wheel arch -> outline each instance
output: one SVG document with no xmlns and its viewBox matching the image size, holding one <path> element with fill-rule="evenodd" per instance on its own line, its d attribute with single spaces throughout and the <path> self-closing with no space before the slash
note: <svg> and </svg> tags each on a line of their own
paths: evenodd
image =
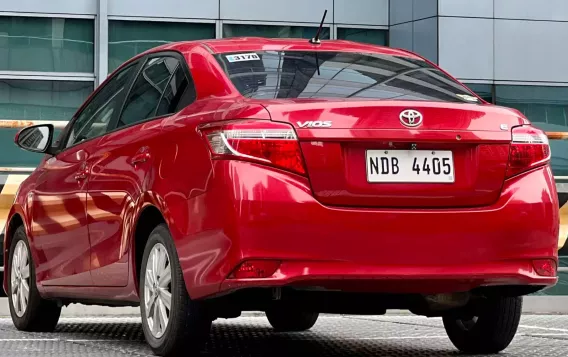
<svg viewBox="0 0 568 357">
<path fill-rule="evenodd" d="M 25 226 L 25 220 L 23 214 L 12 207 L 9 217 L 8 221 L 6 225 L 3 244 L 4 264 L 3 284 L 3 288 L 7 295 L 7 278 L 9 274 L 9 269 L 8 265 L 9 255 L 10 248 L 13 236 L 18 227 L 23 226 L 27 229 Z"/>
<path fill-rule="evenodd" d="M 143 255 L 146 243 L 152 230 L 160 224 L 167 224 L 167 221 L 162 212 L 156 205 L 150 204 L 145 204 L 138 214 L 134 228 L 132 243 L 133 262 L 132 266 L 134 270 L 134 274 L 132 274 L 136 288 L 139 295 L 139 279 Z"/>
</svg>

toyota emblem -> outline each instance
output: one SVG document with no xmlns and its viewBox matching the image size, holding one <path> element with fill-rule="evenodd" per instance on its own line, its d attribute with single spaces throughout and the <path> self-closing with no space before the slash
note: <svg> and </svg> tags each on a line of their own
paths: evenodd
<svg viewBox="0 0 568 357">
<path fill-rule="evenodd" d="M 399 117 L 402 124 L 407 127 L 415 127 L 420 126 L 423 120 L 423 115 L 419 112 L 415 110 L 411 110 L 409 109 L 401 112 Z"/>
</svg>

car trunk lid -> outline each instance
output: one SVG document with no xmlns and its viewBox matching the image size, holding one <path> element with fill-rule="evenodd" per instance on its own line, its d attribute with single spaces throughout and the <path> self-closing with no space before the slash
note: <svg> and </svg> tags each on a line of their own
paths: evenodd
<svg viewBox="0 0 568 357">
<path fill-rule="evenodd" d="M 362 207 L 393 207 L 424 208 L 475 207 L 493 204 L 498 198 L 505 178 L 511 139 L 511 128 L 526 122 L 509 110 L 488 105 L 430 102 L 355 100 L 311 100 L 296 99 L 262 101 L 274 121 L 291 123 L 296 129 L 315 198 L 327 205 Z M 405 117 L 400 114 L 409 110 L 422 115 L 422 122 L 413 128 L 403 124 Z"/>
</svg>

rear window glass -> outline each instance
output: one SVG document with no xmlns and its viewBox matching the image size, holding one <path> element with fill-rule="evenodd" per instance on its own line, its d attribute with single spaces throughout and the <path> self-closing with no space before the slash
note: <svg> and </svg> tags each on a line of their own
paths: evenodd
<svg viewBox="0 0 568 357">
<path fill-rule="evenodd" d="M 421 60 L 387 55 L 340 52 L 286 51 L 261 51 L 257 52 L 216 54 L 216 57 L 230 79 L 243 96 L 258 99 L 293 98 L 361 98 L 377 99 L 481 103 L 475 96 L 461 85 L 436 68 Z"/>
</svg>

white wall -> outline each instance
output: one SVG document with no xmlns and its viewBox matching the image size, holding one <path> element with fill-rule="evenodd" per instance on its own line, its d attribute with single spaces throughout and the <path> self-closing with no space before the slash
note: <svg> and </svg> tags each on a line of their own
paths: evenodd
<svg viewBox="0 0 568 357">
<path fill-rule="evenodd" d="M 85 15 L 92 15 L 96 14 L 97 4 L 98 0 L 0 0 L 0 11 L 13 12 L 42 13 Z"/>
<path fill-rule="evenodd" d="M 414 0 L 413 5 L 413 20 L 419 20 L 436 16 L 438 15 L 438 10 L 437 6 L 438 0 Z"/>
<path fill-rule="evenodd" d="M 218 18 L 219 12 L 219 2 L 210 0 L 108 0 L 108 10 L 109 16 L 136 16 L 159 17 L 186 18 L 192 18 L 197 19 L 204 18 Z M 67 0 L 70 2 L 76 0 Z"/>
<path fill-rule="evenodd" d="M 277 1 L 255 0 L 220 0 L 221 12 L 221 19 L 244 20 L 279 21 L 302 22 L 320 22 L 325 10 L 328 10 L 327 19 L 330 23 L 333 18 L 333 0 L 293 0 Z"/>
<path fill-rule="evenodd" d="M 494 35 L 493 28 L 494 24 L 492 19 L 465 18 L 449 17 L 441 17 L 439 20 L 439 63 L 441 67 L 448 71 L 453 75 L 461 79 L 477 79 L 492 80 L 494 77 L 494 51 L 493 41 Z"/>
<path fill-rule="evenodd" d="M 567 60 L 568 56 L 568 22 L 523 21 L 519 20 L 495 20 L 495 80 L 568 82 Z"/>
<path fill-rule="evenodd" d="M 388 26 L 389 22 L 389 0 L 334 0 L 334 11 L 335 23 L 344 24 L 375 25 Z"/>
<path fill-rule="evenodd" d="M 438 20 L 437 16 L 438 10 L 438 0 L 391 0 L 389 9 L 390 13 L 390 21 L 389 42 L 390 46 L 401 48 L 416 52 L 434 62 L 438 62 Z"/>
<path fill-rule="evenodd" d="M 439 0 L 439 12 L 440 16 L 452 16 L 475 17 L 481 17 L 492 18 L 494 11 L 494 0 Z M 503 1 L 499 0 L 496 2 Z"/>
<path fill-rule="evenodd" d="M 495 18 L 514 19 L 549 20 L 550 21 L 568 21 L 568 1 L 564 0 L 495 0 Z"/>
<path fill-rule="evenodd" d="M 0 12 L 9 12 L 96 15 L 99 1 L 108 1 L 108 16 L 143 17 L 153 17 L 194 19 L 258 21 L 274 21 L 279 22 L 320 23 L 324 10 L 328 9 L 327 23 L 363 25 L 388 26 L 389 12 L 389 0 L 0 0 Z M 431 0 L 409 0 L 411 4 L 415 1 L 433 1 Z"/>
<path fill-rule="evenodd" d="M 413 51 L 436 63 L 438 62 L 438 21 L 439 20 L 435 17 L 425 19 L 412 22 L 414 26 L 413 31 Z"/>
<path fill-rule="evenodd" d="M 413 0 L 391 0 L 389 9 L 390 15 L 390 24 L 393 25 L 409 22 L 413 21 Z"/>
<path fill-rule="evenodd" d="M 497 81 L 568 83 L 567 59 L 568 55 L 568 0 L 439 0 L 439 64 L 460 79 L 471 79 Z"/>
</svg>

